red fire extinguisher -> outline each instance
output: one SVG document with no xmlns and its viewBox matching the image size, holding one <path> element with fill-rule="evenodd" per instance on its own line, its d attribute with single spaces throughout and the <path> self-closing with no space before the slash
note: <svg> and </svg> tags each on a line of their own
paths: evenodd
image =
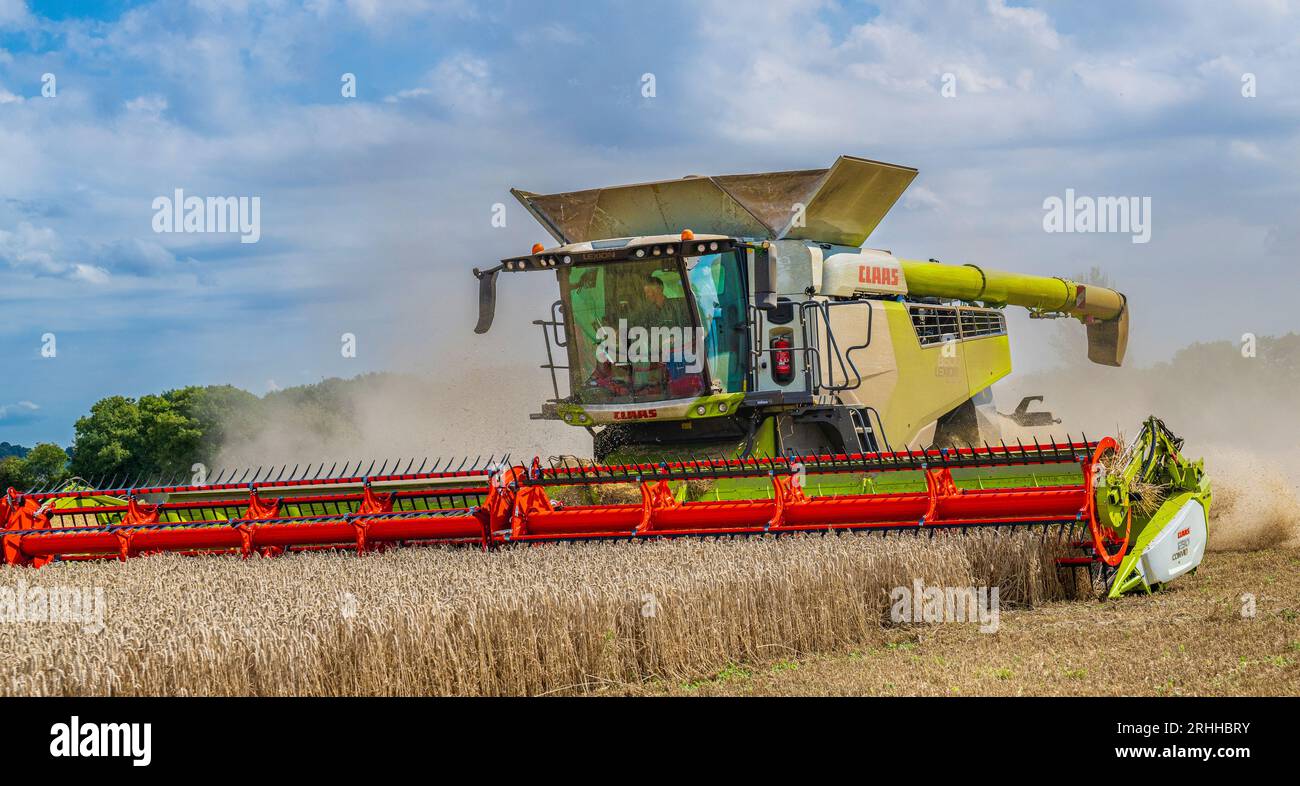
<svg viewBox="0 0 1300 786">
<path fill-rule="evenodd" d="M 788 384 L 794 379 L 794 369 L 792 353 L 792 343 L 788 334 L 779 334 L 772 337 L 771 342 L 773 365 L 772 377 L 777 383 L 783 385 Z"/>
</svg>

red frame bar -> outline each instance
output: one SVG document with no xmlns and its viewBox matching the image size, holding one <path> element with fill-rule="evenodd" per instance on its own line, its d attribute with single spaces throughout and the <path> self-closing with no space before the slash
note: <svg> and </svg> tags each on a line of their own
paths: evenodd
<svg viewBox="0 0 1300 786">
<path fill-rule="evenodd" d="M 1089 522 L 1094 516 L 1089 466 L 1097 457 L 1095 442 L 1022 448 L 967 448 L 948 452 L 947 456 L 1025 457 L 1030 464 L 1044 452 L 1079 451 L 1071 458 L 1053 457 L 1046 463 L 1078 463 L 1086 482 L 1076 485 L 958 490 L 948 468 L 897 467 L 926 473 L 926 492 L 807 496 L 791 479 L 787 458 L 541 469 L 519 465 L 491 475 L 490 485 L 374 492 L 372 482 L 433 480 L 484 475 L 481 471 L 410 474 L 372 478 L 304 479 L 243 484 L 136 489 L 126 506 L 45 507 L 54 499 L 113 496 L 126 491 L 83 491 L 8 498 L 0 502 L 13 511 L 2 534 L 6 562 L 39 566 L 53 559 L 125 558 L 162 551 L 186 554 L 277 554 L 289 549 L 356 548 L 359 553 L 398 543 L 478 543 L 487 548 L 509 542 L 621 537 L 705 536 L 861 529 L 900 529 Z M 558 507 L 548 498 L 545 486 L 626 481 L 636 472 L 712 468 L 772 473 L 773 499 L 677 502 L 666 481 L 643 482 L 641 504 Z M 396 499 L 460 496 L 486 496 L 483 506 L 433 511 L 392 512 Z M 246 510 L 246 518 L 175 523 L 159 521 L 165 511 L 223 507 Z M 247 490 L 245 498 L 142 503 L 140 493 Z M 281 505 L 358 503 L 355 513 L 279 516 Z M 884 457 L 942 457 L 943 453 L 935 450 L 888 454 L 806 457 L 791 460 L 809 464 L 869 460 Z M 259 490 L 362 484 L 362 491 L 259 498 Z M 123 524 L 51 527 L 53 516 L 99 515 L 123 513 Z M 862 468 L 810 467 L 811 472 L 863 472 Z M 887 465 L 868 471 L 892 471 Z"/>
</svg>

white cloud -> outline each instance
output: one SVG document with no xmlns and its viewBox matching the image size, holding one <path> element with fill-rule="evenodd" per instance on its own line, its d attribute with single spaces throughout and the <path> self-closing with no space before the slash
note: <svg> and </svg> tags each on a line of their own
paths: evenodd
<svg viewBox="0 0 1300 786">
<path fill-rule="evenodd" d="M 31 401 L 23 400 L 12 404 L 0 405 L 0 420 L 9 420 L 14 421 L 31 419 L 40 409 L 38 405 Z"/>
<path fill-rule="evenodd" d="M 101 267 L 80 263 L 73 264 L 71 275 L 72 279 L 95 285 L 100 285 L 108 283 L 110 276 L 108 271 Z"/>
<path fill-rule="evenodd" d="M 521 31 L 516 37 L 517 41 L 526 46 L 534 46 L 540 43 L 545 43 L 561 45 L 574 45 L 587 40 L 586 36 L 576 31 L 571 27 L 557 21 L 546 24 L 539 28 Z"/>
<path fill-rule="evenodd" d="M 921 185 L 912 185 L 904 194 L 902 199 L 904 208 L 916 210 L 938 210 L 944 208 L 944 202 L 933 190 Z"/>
<path fill-rule="evenodd" d="M 1141 112 L 1148 112 L 1166 107 L 1185 103 L 1198 92 L 1198 86 L 1188 81 L 1185 74 L 1165 73 L 1145 66 L 1133 58 L 1118 62 L 1100 61 L 1076 63 L 1074 70 L 1084 86 L 1130 110 Z"/>
<path fill-rule="evenodd" d="M 20 29 L 30 26 L 34 20 L 28 9 L 26 0 L 0 0 L 0 29 Z"/>
<path fill-rule="evenodd" d="M 446 58 L 427 74 L 423 85 L 403 90 L 385 98 L 390 103 L 414 99 L 430 99 L 454 114 L 470 116 L 490 115 L 497 107 L 504 91 L 494 83 L 489 62 L 481 57 L 461 52 Z"/>
<path fill-rule="evenodd" d="M 136 97 L 127 101 L 124 106 L 128 112 L 151 118 L 158 118 L 168 107 L 168 102 L 166 98 L 157 94 L 150 94 Z"/>
<path fill-rule="evenodd" d="M 1025 7 L 1007 7 L 1004 0 L 988 0 L 987 7 L 991 16 L 999 28 L 1026 35 L 1039 46 L 1054 51 L 1060 48 L 1061 44 L 1060 38 L 1044 11 Z"/>
<path fill-rule="evenodd" d="M 1230 154 L 1236 158 L 1259 162 L 1267 161 L 1268 157 L 1263 151 L 1258 144 L 1252 141 L 1238 139 L 1230 140 L 1229 147 Z"/>
<path fill-rule="evenodd" d="M 25 270 L 40 275 L 62 276 L 69 272 L 69 266 L 55 258 L 61 245 L 57 233 L 47 227 L 36 227 L 27 222 L 21 222 L 14 231 L 0 230 L 0 261 L 17 270 Z"/>
<path fill-rule="evenodd" d="M 469 19 L 476 15 L 476 8 L 472 0 L 345 0 L 345 4 L 349 11 L 369 26 L 389 26 L 415 17 L 431 15 L 451 15 Z M 324 2 L 319 2 L 314 5 L 318 9 L 328 4 Z"/>
</svg>

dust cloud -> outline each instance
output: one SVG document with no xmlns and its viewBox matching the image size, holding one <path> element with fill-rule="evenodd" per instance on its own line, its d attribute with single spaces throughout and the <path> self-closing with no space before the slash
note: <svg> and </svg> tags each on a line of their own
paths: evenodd
<svg viewBox="0 0 1300 786">
<path fill-rule="evenodd" d="M 534 366 L 470 365 L 459 367 L 454 374 L 378 374 L 326 382 L 318 395 L 270 394 L 264 399 L 253 428 L 242 428 L 247 420 L 230 427 L 235 434 L 220 448 L 217 467 L 249 467 L 316 462 L 401 459 L 403 468 L 412 456 L 417 468 L 424 458 L 500 457 L 508 452 L 514 461 L 563 453 L 590 454 L 592 441 L 585 431 L 554 421 L 531 420 L 528 414 L 540 411 L 543 400 L 549 397 L 549 380 L 538 386 L 504 384 L 504 380 L 531 379 L 539 370 Z"/>
<path fill-rule="evenodd" d="M 1149 414 L 1156 414 L 1186 442 L 1185 454 L 1203 458 L 1214 486 L 1210 548 L 1221 550 L 1253 549 L 1277 545 L 1300 546 L 1300 335 L 1290 334 L 1279 338 L 1261 338 L 1255 357 L 1244 357 L 1239 347 L 1229 342 L 1196 344 L 1178 351 L 1170 360 L 1152 365 L 1114 369 L 1081 361 L 1046 372 L 1011 378 L 997 386 L 1000 409 L 1008 412 L 1023 395 L 1045 394 L 1044 406 L 1064 419 L 1054 436 L 1131 436 Z M 375 374 L 267 395 L 256 417 L 239 414 L 216 465 L 223 467 L 385 459 L 496 456 L 509 452 L 513 459 L 591 453 L 590 437 L 582 429 L 529 418 L 551 394 L 549 378 L 516 344 L 509 353 L 481 353 L 443 348 L 435 369 L 409 374 Z M 1061 357 L 1084 358 L 1082 347 Z"/>
</svg>

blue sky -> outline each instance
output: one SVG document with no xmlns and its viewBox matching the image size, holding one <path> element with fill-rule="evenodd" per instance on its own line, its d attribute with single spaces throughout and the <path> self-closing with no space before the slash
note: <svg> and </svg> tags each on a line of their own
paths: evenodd
<svg viewBox="0 0 1300 786">
<path fill-rule="evenodd" d="M 1288 2 L 1188 3 L 817 2 L 548 3 L 460 0 L 33 3 L 0 2 L 0 441 L 71 440 L 73 420 L 106 394 L 138 395 L 187 384 L 234 383 L 256 392 L 370 370 L 405 369 L 460 376 L 476 368 L 522 369 L 501 377 L 501 385 L 535 388 L 541 343 L 529 324 L 555 298 L 550 281 L 510 281 L 493 334 L 472 336 L 474 284 L 467 271 L 548 239 L 509 198 L 509 187 L 546 191 L 679 176 L 824 166 L 843 152 L 916 166 L 922 175 L 870 243 L 903 254 L 1067 276 L 1100 264 L 1134 302 L 1133 360 L 1156 360 L 1188 342 L 1294 331 L 1300 180 L 1300 9 Z M 1053 235 L 1042 232 L 1042 201 L 1069 188 L 1080 194 L 1151 196 L 1153 240 L 1140 246 L 1119 235 Z M 243 245 L 235 235 L 154 233 L 152 201 L 181 187 L 189 194 L 260 197 L 262 240 Z M 1017 365 L 1028 370 L 1047 363 L 1045 332 L 1016 324 Z M 356 359 L 338 352 L 345 331 L 359 337 Z M 357 97 L 339 94 L 344 73 L 356 74 Z M 508 209 L 505 229 L 491 226 L 492 205 Z M 941 96 L 943 74 L 955 75 L 957 96 Z M 42 357 L 42 335 L 57 339 L 57 356 Z M 655 74 L 656 96 L 641 95 L 644 73 Z M 1254 74 L 1256 97 L 1242 97 L 1242 77 Z M 55 75 L 56 95 L 42 96 L 43 74 Z"/>
</svg>

